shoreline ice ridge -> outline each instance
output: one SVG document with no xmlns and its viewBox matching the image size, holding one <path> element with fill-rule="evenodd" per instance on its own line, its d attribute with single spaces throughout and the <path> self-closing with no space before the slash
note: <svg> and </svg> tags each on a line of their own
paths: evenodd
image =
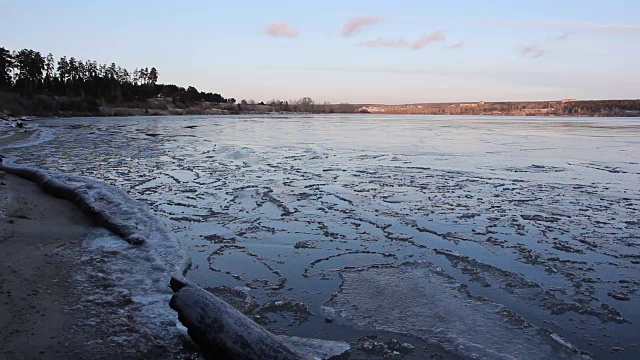
<svg viewBox="0 0 640 360">
<path fill-rule="evenodd" d="M 163 225 L 151 212 L 146 205 L 134 199 L 125 191 L 99 181 L 76 175 L 50 172 L 33 168 L 14 165 L 0 159 L 0 170 L 26 179 L 35 182 L 48 194 L 70 201 L 99 224 L 125 240 L 132 245 L 144 245 L 149 244 L 153 250 L 165 264 L 167 272 L 171 274 L 175 273 L 184 274 L 190 265 L 190 261 L 175 239 L 171 237 Z"/>
<path fill-rule="evenodd" d="M 184 276 L 192 263 L 175 237 L 171 235 L 162 223 L 150 210 L 147 205 L 134 199 L 125 191 L 103 182 L 77 175 L 53 172 L 9 163 L 9 159 L 0 156 L 0 170 L 35 182 L 45 193 L 70 201 L 103 228 L 91 232 L 83 242 L 80 261 L 81 267 L 75 277 L 81 293 L 81 303 L 92 308 L 93 317 L 87 321 L 102 324 L 104 334 L 112 341 L 142 354 L 156 343 L 180 343 L 182 336 L 177 326 L 177 316 L 168 306 L 172 294 L 168 286 L 170 277 L 178 274 Z M 126 321 L 129 325 L 116 334 L 111 335 L 111 328 L 117 328 L 121 314 L 129 314 Z M 143 334 L 153 334 L 153 342 L 147 339 Z M 15 147 L 26 146 L 31 138 Z M 179 351 L 177 346 L 167 351 Z"/>
</svg>

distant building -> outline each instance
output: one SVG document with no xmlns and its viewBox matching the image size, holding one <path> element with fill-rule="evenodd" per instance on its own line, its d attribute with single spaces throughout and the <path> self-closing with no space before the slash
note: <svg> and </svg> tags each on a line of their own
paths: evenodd
<svg viewBox="0 0 640 360">
<path fill-rule="evenodd" d="M 563 99 L 562 102 L 563 104 L 566 103 L 579 101 L 577 99 L 569 98 L 567 99 Z"/>
<path fill-rule="evenodd" d="M 460 103 L 459 106 L 462 107 L 473 107 L 484 106 L 485 104 L 485 102 L 484 101 L 480 101 L 476 103 Z"/>
<path fill-rule="evenodd" d="M 370 106 L 372 107 L 363 107 L 357 110 L 359 112 L 380 113 L 384 113 L 385 111 L 386 110 L 382 107 L 376 107 Z"/>
<path fill-rule="evenodd" d="M 540 109 L 524 109 L 523 111 L 527 114 L 546 114 L 550 113 L 555 109 L 549 108 L 544 108 Z"/>
</svg>

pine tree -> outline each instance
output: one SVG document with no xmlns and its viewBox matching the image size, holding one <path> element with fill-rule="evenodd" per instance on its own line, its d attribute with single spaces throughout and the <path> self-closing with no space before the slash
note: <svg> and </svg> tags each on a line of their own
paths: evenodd
<svg viewBox="0 0 640 360">
<path fill-rule="evenodd" d="M 154 67 L 152 67 L 149 73 L 149 82 L 154 85 L 156 84 L 158 80 L 159 74 L 156 68 Z"/>
<path fill-rule="evenodd" d="M 8 50 L 4 48 L 0 48 L 0 87 L 10 87 L 12 84 L 12 78 L 11 74 L 13 67 L 13 58 L 11 54 Z"/>
</svg>

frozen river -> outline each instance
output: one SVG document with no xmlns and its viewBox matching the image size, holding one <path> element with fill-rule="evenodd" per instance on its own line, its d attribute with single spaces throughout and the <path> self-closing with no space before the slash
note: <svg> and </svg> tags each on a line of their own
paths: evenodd
<svg viewBox="0 0 640 360">
<path fill-rule="evenodd" d="M 454 356 L 488 358 L 566 358 L 581 357 L 639 359 L 640 353 L 640 120 L 626 119 L 336 115 L 318 116 L 105 118 L 39 120 L 39 126 L 52 134 L 51 140 L 31 147 L 5 150 L 21 164 L 91 177 L 115 185 L 148 204 L 180 241 L 193 263 L 187 277 L 218 294 L 271 330 L 295 335 L 352 341 L 372 333 L 382 339 L 372 350 L 360 341 L 359 349 L 379 358 L 397 351 L 419 359 L 425 346 L 439 346 Z M 396 338 L 414 347 L 396 348 L 385 341 Z"/>
</svg>

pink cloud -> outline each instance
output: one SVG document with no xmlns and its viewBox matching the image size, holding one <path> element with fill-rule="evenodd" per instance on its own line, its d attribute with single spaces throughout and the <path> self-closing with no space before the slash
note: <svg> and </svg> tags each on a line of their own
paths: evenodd
<svg viewBox="0 0 640 360">
<path fill-rule="evenodd" d="M 278 23 L 273 23 L 266 26 L 264 33 L 270 36 L 278 37 L 282 37 L 295 38 L 299 36 L 299 31 L 291 27 L 288 23 L 284 22 Z"/>
<path fill-rule="evenodd" d="M 463 47 L 465 42 L 461 41 L 460 42 L 445 46 L 446 49 L 458 49 Z"/>
<path fill-rule="evenodd" d="M 354 17 L 348 20 L 343 27 L 341 31 L 341 36 L 346 37 L 352 36 L 360 33 L 366 27 L 375 25 L 380 23 L 384 20 L 380 17 L 374 16 L 360 16 L 358 17 Z"/>
<path fill-rule="evenodd" d="M 441 32 L 431 32 L 433 33 L 423 35 L 416 41 L 410 45 L 411 48 L 415 50 L 420 49 L 433 42 L 443 41 L 446 39 L 445 35 Z"/>
<path fill-rule="evenodd" d="M 392 40 L 380 38 L 360 43 L 361 46 L 374 47 L 401 48 L 406 48 L 410 49 L 415 50 L 421 49 L 430 44 L 434 42 L 444 41 L 447 37 L 441 32 L 434 32 L 427 34 L 423 35 L 415 41 L 411 42 L 403 38 Z"/>
<path fill-rule="evenodd" d="M 538 58 L 544 55 L 545 54 L 545 50 L 535 45 L 531 45 L 526 47 L 521 50 L 521 54 L 526 57 L 528 57 L 534 59 Z"/>
</svg>

